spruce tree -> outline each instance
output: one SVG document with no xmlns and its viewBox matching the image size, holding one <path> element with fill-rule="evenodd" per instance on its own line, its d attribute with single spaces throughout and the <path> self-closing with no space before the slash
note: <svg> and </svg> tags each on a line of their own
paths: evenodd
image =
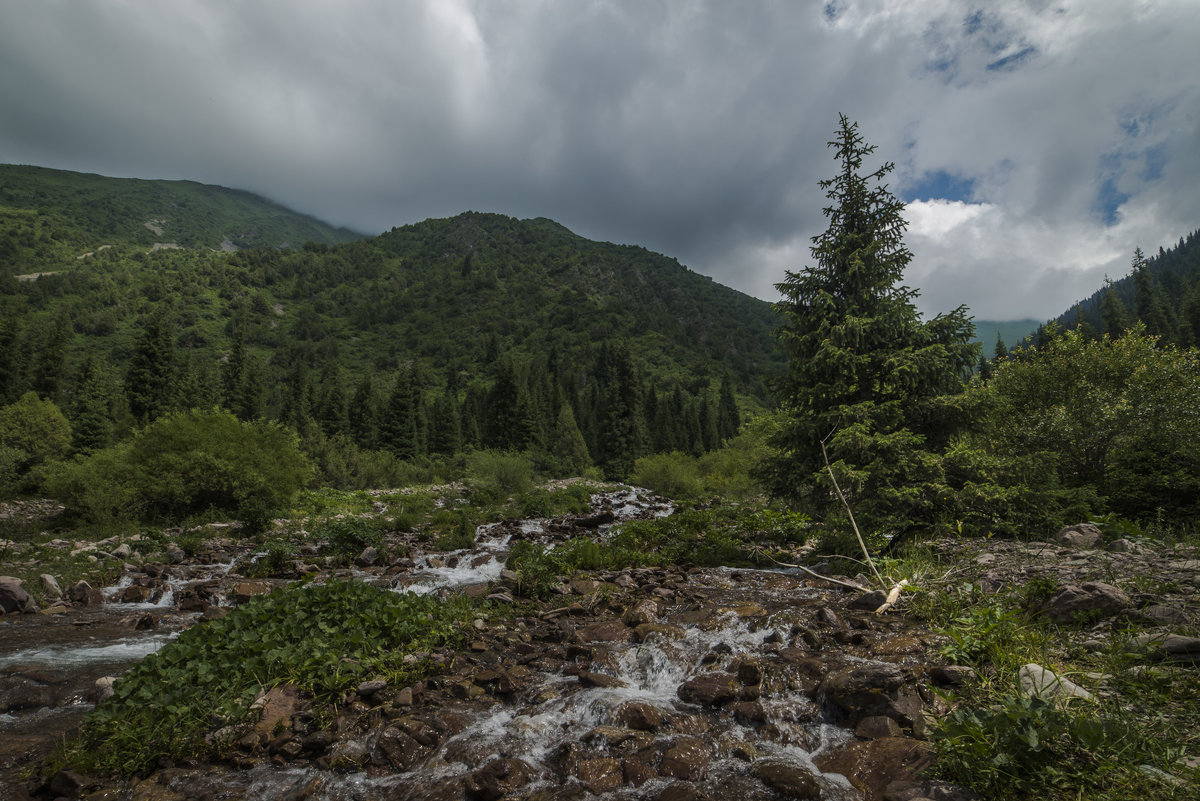
<svg viewBox="0 0 1200 801">
<path fill-rule="evenodd" d="M 1132 325 L 1126 306 L 1117 294 L 1112 282 L 1106 279 L 1106 287 L 1101 299 L 1101 316 L 1104 328 L 1103 333 L 1113 339 L 1119 339 Z"/>
<path fill-rule="evenodd" d="M 1150 274 L 1149 266 L 1139 246 L 1135 251 L 1132 261 L 1132 275 L 1135 287 L 1135 301 L 1137 318 L 1145 324 L 1148 333 L 1160 338 L 1160 346 L 1174 341 L 1175 325 L 1162 293 Z"/>
<path fill-rule="evenodd" d="M 137 422 L 143 424 L 150 422 L 174 408 L 178 367 L 175 351 L 174 327 L 169 310 L 165 307 L 160 307 L 151 314 L 137 341 L 125 379 L 125 390 L 130 411 Z"/>
<path fill-rule="evenodd" d="M 884 180 L 894 167 L 890 162 L 864 173 L 863 159 L 875 151 L 843 114 L 835 139 L 830 142 L 840 169 L 835 177 L 819 183 L 831 203 L 824 210 L 829 228 L 814 238 L 811 253 L 817 264 L 788 274 L 778 287 L 784 298 L 775 305 L 784 322 L 775 334 L 789 364 L 788 373 L 776 382 L 785 419 L 772 442 L 777 454 L 764 466 L 763 477 L 772 493 L 818 516 L 837 511 L 821 444 L 860 522 L 877 531 L 899 532 L 931 519 L 944 476 L 937 453 L 954 432 L 954 424 L 945 413 L 946 397 L 961 392 L 963 379 L 975 363 L 979 347 L 971 342 L 973 326 L 964 306 L 924 322 L 913 303 L 917 292 L 900 284 L 912 256 L 904 243 L 903 203 L 889 192 Z"/>
</svg>

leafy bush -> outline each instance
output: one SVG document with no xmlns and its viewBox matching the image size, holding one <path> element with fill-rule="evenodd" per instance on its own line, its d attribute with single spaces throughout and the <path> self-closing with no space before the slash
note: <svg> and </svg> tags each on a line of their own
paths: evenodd
<svg viewBox="0 0 1200 801">
<path fill-rule="evenodd" d="M 46 490 L 96 521 L 137 517 L 170 518 L 211 511 L 232 514 L 255 507 L 281 508 L 308 479 L 312 470 L 300 452 L 295 435 L 274 422 L 242 422 L 228 412 L 192 410 L 161 418 L 136 434 L 130 441 L 100 451 L 85 459 L 59 466 L 46 477 Z"/>
<path fill-rule="evenodd" d="M 289 542 L 282 540 L 271 540 L 265 544 L 263 554 L 241 569 L 242 574 L 250 578 L 265 578 L 285 575 L 291 571 L 296 552 L 295 547 Z"/>
<path fill-rule="evenodd" d="M 144 775 L 163 758 L 176 760 L 219 755 L 242 731 L 229 728 L 229 737 L 205 742 L 215 717 L 228 727 L 249 719 L 251 704 L 260 690 L 291 682 L 314 699 L 313 709 L 320 709 L 346 689 L 367 678 L 383 677 L 400 684 L 411 682 L 428 670 L 428 665 L 404 665 L 403 656 L 455 642 L 473 614 L 468 599 L 447 600 L 389 592 L 355 581 L 291 588 L 256 598 L 223 618 L 191 628 L 129 671 L 114 684 L 114 696 L 87 717 L 78 739 L 68 745 L 67 763 L 76 770 Z"/>
<path fill-rule="evenodd" d="M 467 478 L 474 492 L 479 495 L 498 500 L 506 496 L 525 492 L 530 488 L 533 478 L 533 467 L 530 458 L 522 454 L 489 450 L 484 450 L 469 454 L 467 461 Z"/>
<path fill-rule="evenodd" d="M 630 479 L 631 483 L 650 489 L 658 493 L 675 499 L 688 500 L 700 497 L 703 491 L 698 460 L 694 456 L 678 451 L 654 454 L 637 459 Z"/>
<path fill-rule="evenodd" d="M 7 494 L 20 488 L 23 479 L 32 468 L 66 455 L 70 448 L 71 434 L 69 423 L 56 405 L 51 400 L 42 400 L 33 392 L 28 392 L 15 402 L 0 408 L 0 493 Z"/>
<path fill-rule="evenodd" d="M 347 564 L 368 547 L 382 548 L 383 542 L 383 534 L 376 524 L 364 518 L 349 518 L 329 521 L 317 527 L 313 533 L 313 537 L 324 541 L 324 553 L 339 563 Z"/>
</svg>

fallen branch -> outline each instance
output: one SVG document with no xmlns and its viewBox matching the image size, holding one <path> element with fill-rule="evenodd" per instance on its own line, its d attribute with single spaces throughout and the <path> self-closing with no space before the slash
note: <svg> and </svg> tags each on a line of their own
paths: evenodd
<svg viewBox="0 0 1200 801">
<path fill-rule="evenodd" d="M 903 588 L 909 584 L 908 579 L 900 581 L 891 588 L 884 603 L 875 610 L 874 614 L 878 615 L 882 614 L 895 605 L 898 600 Z"/>
<path fill-rule="evenodd" d="M 852 582 L 848 582 L 822 575 L 802 565 L 791 563 L 784 563 L 777 560 L 764 550 L 760 550 L 760 553 L 776 564 L 782 567 L 798 569 L 815 578 L 839 585 L 847 588 L 865 592 L 868 589 Z"/>
<path fill-rule="evenodd" d="M 887 588 L 886 583 L 877 570 L 866 546 L 860 531 L 857 525 L 851 508 L 843 494 L 837 482 L 828 458 L 824 440 L 820 440 L 820 444 L 825 464 L 837 495 L 846 509 L 852 527 L 865 558 L 881 587 Z"/>
</svg>

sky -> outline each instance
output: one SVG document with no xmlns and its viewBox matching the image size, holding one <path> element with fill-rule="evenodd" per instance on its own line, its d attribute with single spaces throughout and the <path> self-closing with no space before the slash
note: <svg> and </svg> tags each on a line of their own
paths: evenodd
<svg viewBox="0 0 1200 801">
<path fill-rule="evenodd" d="M 203 1 L 39 0 L 0 3 L 0 161 L 127 177 L 186 179 L 246 189 L 333 223 L 367 233 L 469 210 L 552 218 L 587 238 L 646 246 L 742 292 L 776 301 L 775 283 L 811 264 L 810 239 L 826 228 L 819 182 L 838 169 L 827 144 L 845 113 L 877 149 L 869 165 L 894 162 L 888 188 L 907 203 L 907 244 L 915 255 L 904 281 L 921 292 L 916 304 L 927 316 L 965 304 L 978 319 L 1051 318 L 1127 271 L 1135 246 L 1151 254 L 1200 227 L 1200 6 L 1198 0 L 962 0 L 712 0 L 291 0 Z"/>
</svg>

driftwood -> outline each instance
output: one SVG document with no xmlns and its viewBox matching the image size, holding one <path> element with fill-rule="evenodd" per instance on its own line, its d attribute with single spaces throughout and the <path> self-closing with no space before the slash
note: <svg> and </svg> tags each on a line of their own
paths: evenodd
<svg viewBox="0 0 1200 801">
<path fill-rule="evenodd" d="M 882 615 L 889 609 L 893 607 L 898 600 L 903 588 L 908 585 L 908 580 L 905 579 L 895 584 L 888 593 L 885 603 L 876 609 L 874 614 L 878 615 Z"/>
</svg>

